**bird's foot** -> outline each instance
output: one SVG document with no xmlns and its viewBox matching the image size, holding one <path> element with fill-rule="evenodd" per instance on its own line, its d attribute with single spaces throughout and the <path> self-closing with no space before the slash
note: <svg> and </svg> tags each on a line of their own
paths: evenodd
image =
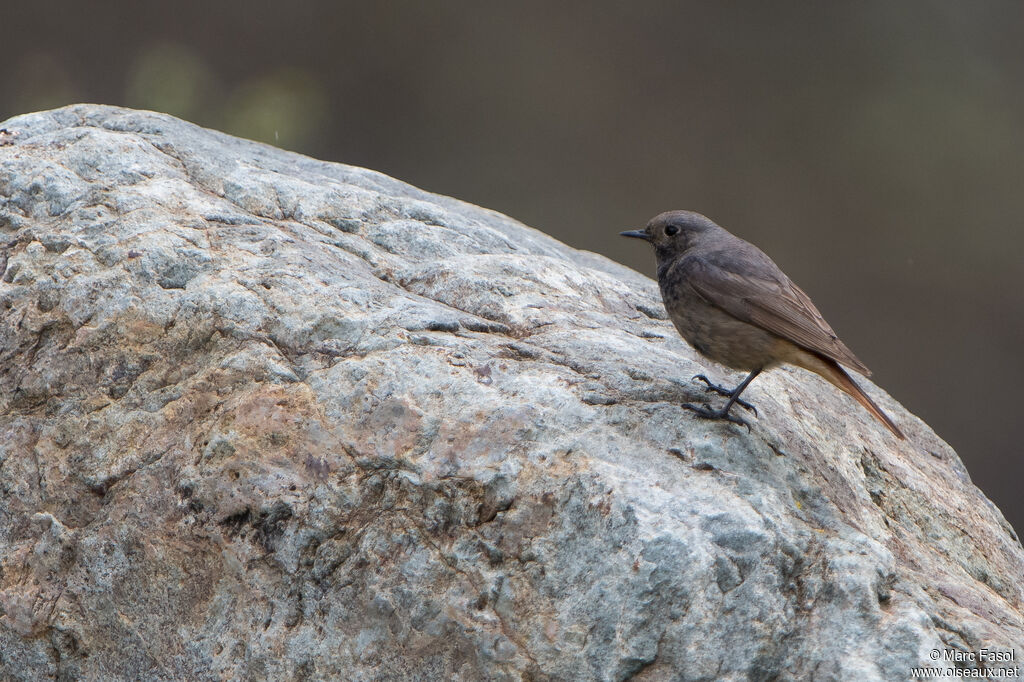
<svg viewBox="0 0 1024 682">
<path fill-rule="evenodd" d="M 737 424 L 746 427 L 749 433 L 752 427 L 746 421 L 739 417 L 729 414 L 729 412 L 723 409 L 717 410 L 712 410 L 706 403 L 700 406 L 688 403 L 681 404 L 681 407 L 692 411 L 702 418 L 714 420 L 722 420 Z"/>
<path fill-rule="evenodd" d="M 719 385 L 714 384 L 703 374 L 693 376 L 691 381 L 698 381 L 702 382 L 706 385 L 705 392 L 713 392 L 725 397 L 732 397 L 735 389 L 731 390 Z M 750 403 L 738 398 L 733 402 L 753 412 L 755 416 L 759 416 L 756 407 Z"/>
</svg>

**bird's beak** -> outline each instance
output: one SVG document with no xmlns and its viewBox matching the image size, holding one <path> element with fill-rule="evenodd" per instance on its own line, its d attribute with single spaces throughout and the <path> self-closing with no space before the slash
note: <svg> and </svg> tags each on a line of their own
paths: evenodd
<svg viewBox="0 0 1024 682">
<path fill-rule="evenodd" d="M 620 236 L 642 239 L 646 241 L 650 241 L 650 238 L 648 234 L 645 230 L 632 230 L 628 231 L 624 231 L 620 233 Z"/>
</svg>

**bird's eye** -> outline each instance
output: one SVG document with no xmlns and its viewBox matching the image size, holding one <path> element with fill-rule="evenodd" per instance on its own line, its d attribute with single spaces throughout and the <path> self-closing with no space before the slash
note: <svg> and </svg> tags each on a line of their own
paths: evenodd
<svg viewBox="0 0 1024 682">
<path fill-rule="evenodd" d="M 672 236 L 676 235 L 679 231 L 678 226 L 671 224 L 665 227 L 665 234 L 668 236 Z"/>
</svg>

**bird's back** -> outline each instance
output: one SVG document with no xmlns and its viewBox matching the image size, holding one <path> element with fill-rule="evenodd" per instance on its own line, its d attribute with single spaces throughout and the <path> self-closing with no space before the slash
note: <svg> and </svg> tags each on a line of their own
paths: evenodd
<svg viewBox="0 0 1024 682">
<path fill-rule="evenodd" d="M 739 320 L 752 324 L 810 351 L 844 364 L 866 375 L 871 372 L 838 337 L 808 296 L 760 249 L 719 227 L 716 231 L 702 235 L 700 242 L 681 256 L 679 266 L 689 284 L 704 300 Z"/>
</svg>

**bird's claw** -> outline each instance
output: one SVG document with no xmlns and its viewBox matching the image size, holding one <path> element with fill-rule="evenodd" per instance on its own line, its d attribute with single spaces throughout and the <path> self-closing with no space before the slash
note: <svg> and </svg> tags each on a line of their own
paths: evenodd
<svg viewBox="0 0 1024 682">
<path fill-rule="evenodd" d="M 722 410 L 712 410 L 708 404 L 696 405 L 689 403 L 681 404 L 681 407 L 692 411 L 702 418 L 716 420 L 722 420 L 737 424 L 746 427 L 750 434 L 751 428 L 748 422 L 739 417 L 730 414 Z"/>
<path fill-rule="evenodd" d="M 691 381 L 698 381 L 702 382 L 706 385 L 705 392 L 713 392 L 726 397 L 732 397 L 733 391 L 715 384 L 703 374 L 693 376 Z M 733 402 L 753 412 L 756 417 L 759 417 L 756 407 L 744 400 L 738 398 Z"/>
</svg>

